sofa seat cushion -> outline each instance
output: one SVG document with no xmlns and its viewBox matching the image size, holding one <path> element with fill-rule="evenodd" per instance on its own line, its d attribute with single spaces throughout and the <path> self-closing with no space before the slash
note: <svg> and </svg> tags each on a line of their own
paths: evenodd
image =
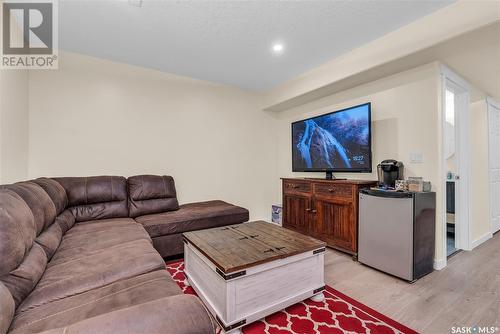
<svg viewBox="0 0 500 334">
<path fill-rule="evenodd" d="M 132 306 L 137 305 L 161 298 L 176 295 L 181 295 L 182 291 L 165 270 L 160 270 L 120 281 L 76 295 L 71 296 L 48 303 L 21 313 L 17 313 L 11 326 L 11 333 L 36 333 L 46 330 L 70 325 L 79 321 Z"/>
<path fill-rule="evenodd" d="M 148 240 L 137 240 L 124 243 L 120 245 L 104 249 L 98 252 L 84 256 L 77 256 L 72 260 L 68 260 L 48 267 L 36 287 L 17 309 L 18 313 L 64 298 L 72 296 L 116 282 L 120 280 L 129 278 L 159 269 L 164 269 L 164 261 Z"/>
<path fill-rule="evenodd" d="M 78 223 L 65 234 L 57 251 L 48 265 L 49 267 L 70 260 L 70 261 L 93 254 L 98 253 L 102 250 L 108 248 L 121 245 L 129 241 L 144 240 L 151 242 L 149 235 L 142 226 L 132 219 L 128 218 L 116 218 Z"/>
<path fill-rule="evenodd" d="M 40 333 L 41 334 L 132 334 L 142 333 L 153 334 L 216 334 L 216 324 L 211 316 L 198 297 L 191 295 L 176 295 L 155 300 L 104 314 L 80 321 L 71 325 L 48 330 Z"/>
<path fill-rule="evenodd" d="M 200 202 L 181 205 L 179 210 L 154 214 L 146 215 L 135 218 L 138 223 L 142 224 L 151 237 L 155 237 L 221 226 L 244 222 L 249 219 L 249 213 L 246 209 L 218 200 L 212 201 Z"/>
</svg>

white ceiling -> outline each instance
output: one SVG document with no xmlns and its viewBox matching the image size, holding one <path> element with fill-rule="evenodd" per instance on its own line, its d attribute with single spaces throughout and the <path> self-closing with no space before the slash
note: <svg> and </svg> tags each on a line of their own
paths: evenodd
<svg viewBox="0 0 500 334">
<path fill-rule="evenodd" d="M 143 0 L 141 7 L 132 6 L 126 1 L 59 1 L 59 44 L 61 49 L 177 74 L 258 91 L 266 90 L 340 55 L 447 5 L 454 1 L 402 1 L 248 1 L 161 1 Z M 285 52 L 277 57 L 269 51 L 276 40 L 285 44 Z"/>
</svg>

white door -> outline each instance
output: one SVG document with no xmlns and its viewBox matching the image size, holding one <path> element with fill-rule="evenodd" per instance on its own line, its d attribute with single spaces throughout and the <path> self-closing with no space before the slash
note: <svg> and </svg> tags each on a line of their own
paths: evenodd
<svg viewBox="0 0 500 334">
<path fill-rule="evenodd" d="M 489 142 L 490 152 L 490 176 L 491 204 L 492 234 L 500 230 L 500 110 L 499 106 L 490 102 L 488 103 L 489 115 Z"/>
</svg>

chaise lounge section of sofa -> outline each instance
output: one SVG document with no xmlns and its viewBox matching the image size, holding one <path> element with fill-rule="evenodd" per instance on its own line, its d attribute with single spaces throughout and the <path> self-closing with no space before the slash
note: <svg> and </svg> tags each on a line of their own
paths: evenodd
<svg viewBox="0 0 500 334">
<path fill-rule="evenodd" d="M 127 179 L 117 176 L 100 176 L 102 177 L 42 178 L 0 187 L 0 333 L 112 333 L 135 332 L 160 333 L 213 333 L 215 329 L 214 321 L 197 297 L 184 295 L 165 270 L 164 259 L 153 246 L 153 239 L 166 237 L 160 233 L 151 239 L 146 225 L 135 220 L 152 215 L 174 215 L 184 207 L 178 205 L 172 178 L 165 176 L 138 176 Z M 187 223 L 183 226 L 195 229 L 212 227 L 203 223 L 191 225 Z M 169 254 L 180 249 L 177 245 L 171 247 L 166 245 Z M 172 217 L 154 224 L 173 224 Z M 161 227 L 162 233 L 177 234 Z M 141 187 L 130 186 L 140 179 Z"/>
<path fill-rule="evenodd" d="M 250 213 L 246 209 L 218 200 L 185 204 L 179 206 L 176 196 L 175 184 L 173 178 L 168 176 L 161 176 L 144 175 L 127 178 L 128 186 L 130 215 L 146 229 L 153 241 L 154 246 L 164 258 L 183 253 L 182 233 L 190 231 L 235 224 L 248 221 Z"/>
</svg>

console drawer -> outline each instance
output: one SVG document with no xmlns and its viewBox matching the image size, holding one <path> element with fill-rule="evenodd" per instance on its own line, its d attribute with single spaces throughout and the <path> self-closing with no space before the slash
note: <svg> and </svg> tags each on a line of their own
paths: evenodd
<svg viewBox="0 0 500 334">
<path fill-rule="evenodd" d="M 334 196 L 348 198 L 352 198 L 353 194 L 352 186 L 350 185 L 342 185 L 336 184 L 338 185 L 322 184 L 315 184 L 314 187 L 314 193 L 318 195 L 330 196 Z"/>
<path fill-rule="evenodd" d="M 298 193 L 296 192 L 305 193 L 310 193 L 311 191 L 311 184 L 308 182 L 287 181 L 286 181 L 283 184 L 284 189 L 283 189 L 285 193 Z"/>
</svg>

